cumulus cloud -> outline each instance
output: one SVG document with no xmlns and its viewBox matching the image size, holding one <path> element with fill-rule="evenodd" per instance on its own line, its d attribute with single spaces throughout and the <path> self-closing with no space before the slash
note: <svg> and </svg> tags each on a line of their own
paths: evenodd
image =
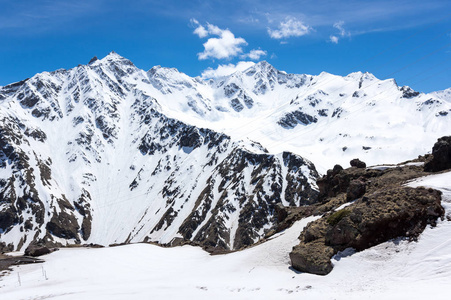
<svg viewBox="0 0 451 300">
<path fill-rule="evenodd" d="M 330 41 L 333 43 L 337 44 L 340 38 L 343 37 L 349 37 L 351 36 L 350 32 L 346 31 L 344 28 L 344 21 L 340 21 L 335 23 L 334 23 L 333 27 L 339 31 L 338 36 L 336 35 L 331 35 L 330 37 Z"/>
<path fill-rule="evenodd" d="M 311 29 L 312 28 L 300 21 L 295 18 L 291 17 L 287 17 L 284 21 L 280 22 L 278 29 L 272 29 L 268 28 L 268 33 L 270 37 L 276 39 L 280 39 L 292 37 L 297 37 L 305 35 L 310 33 Z"/>
<path fill-rule="evenodd" d="M 214 59 L 228 59 L 239 55 L 244 52 L 242 47 L 248 45 L 244 38 L 237 37 L 228 29 L 222 29 L 215 25 L 209 24 L 205 27 L 199 23 L 196 19 L 191 19 L 191 23 L 196 27 L 193 33 L 197 35 L 201 38 L 212 36 L 218 36 L 216 37 L 211 37 L 203 44 L 204 48 L 203 52 L 198 53 L 199 60 Z"/>
<path fill-rule="evenodd" d="M 209 38 L 206 43 L 203 44 L 205 50 L 197 55 L 201 61 L 210 58 L 225 59 L 233 57 L 243 52 L 242 46 L 247 45 L 247 42 L 242 38 L 236 38 L 233 33 L 228 30 L 223 30 L 221 33 L 219 38 Z"/>
<path fill-rule="evenodd" d="M 210 68 L 207 69 L 202 72 L 201 77 L 204 79 L 217 78 L 227 76 L 232 74 L 238 71 L 243 71 L 254 65 L 255 65 L 255 63 L 250 61 L 241 61 L 236 64 L 237 65 L 233 64 L 219 65 L 216 69 Z"/>
<path fill-rule="evenodd" d="M 267 55 L 267 51 L 266 51 L 259 49 L 254 49 L 247 53 L 240 56 L 241 59 L 245 59 L 248 58 L 252 60 L 260 60 L 261 57 Z"/>
</svg>

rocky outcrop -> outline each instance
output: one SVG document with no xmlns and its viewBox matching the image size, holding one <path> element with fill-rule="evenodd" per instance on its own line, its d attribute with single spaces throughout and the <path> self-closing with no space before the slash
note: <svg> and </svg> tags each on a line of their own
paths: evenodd
<svg viewBox="0 0 451 300">
<path fill-rule="evenodd" d="M 451 136 L 445 136 L 438 139 L 438 140 L 434 145 L 432 151 L 432 159 L 427 162 L 424 167 L 425 171 L 432 172 L 436 172 L 445 170 L 451 168 Z"/>
<path fill-rule="evenodd" d="M 315 123 L 319 120 L 314 116 L 312 116 L 302 111 L 302 107 L 297 110 L 286 114 L 276 123 L 286 129 L 291 129 L 295 127 L 299 124 L 303 125 L 307 125 L 313 123 Z"/>
<path fill-rule="evenodd" d="M 299 271 L 322 275 L 326 275 L 332 270 L 333 266 L 330 260 L 335 254 L 348 248 L 353 248 L 360 251 L 397 237 L 417 238 L 427 225 L 435 226 L 437 219 L 443 217 L 444 210 L 440 203 L 441 199 L 441 192 L 432 189 L 404 187 L 403 183 L 411 179 L 425 175 L 421 167 L 409 166 L 390 168 L 383 170 L 361 169 L 353 167 L 344 170 L 336 166 L 333 170 L 329 170 L 327 175 L 317 181 L 321 194 L 324 200 L 322 205 L 316 207 L 313 213 L 325 213 L 324 216 L 306 226 L 300 236 L 300 244 L 294 247 L 290 255 L 292 266 Z M 351 204 L 340 210 L 331 209 L 347 201 L 353 201 Z"/>
<path fill-rule="evenodd" d="M 293 249 L 290 255 L 293 267 L 299 271 L 322 275 L 328 274 L 332 269 L 331 259 L 333 255 L 348 248 L 353 248 L 359 251 L 400 236 L 415 238 L 421 233 L 428 224 L 434 226 L 437 219 L 445 213 L 440 204 L 440 192 L 431 189 L 411 188 L 406 187 L 399 189 L 393 189 L 373 194 L 358 200 L 354 205 L 329 214 L 315 222 L 309 224 L 300 237 L 301 243 Z"/>
<path fill-rule="evenodd" d="M 32 244 L 25 249 L 24 254 L 28 256 L 31 256 L 36 257 L 51 253 L 52 251 L 48 247 Z"/>
<path fill-rule="evenodd" d="M 348 193 L 348 200 L 353 200 L 361 196 L 364 192 L 366 183 L 370 178 L 378 176 L 382 173 L 378 170 L 359 168 L 355 167 L 344 169 L 339 165 L 335 165 L 334 168 L 327 171 L 326 175 L 317 180 L 317 184 L 319 189 L 319 201 L 324 202 L 330 197 L 334 197 L 341 193 Z"/>
</svg>

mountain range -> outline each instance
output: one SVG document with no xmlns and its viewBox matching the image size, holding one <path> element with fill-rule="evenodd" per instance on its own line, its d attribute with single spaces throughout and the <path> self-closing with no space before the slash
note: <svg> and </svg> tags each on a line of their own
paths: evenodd
<svg viewBox="0 0 451 300">
<path fill-rule="evenodd" d="M 211 249 L 237 250 L 257 242 L 274 229 L 277 222 L 276 206 L 299 206 L 316 203 L 318 194 L 316 179 L 335 163 L 346 164 L 357 156 L 370 164 L 400 162 L 427 152 L 438 137 L 448 134 L 451 127 L 451 90 L 426 94 L 417 92 L 406 86 L 399 87 L 393 79 L 380 80 L 371 74 L 358 72 L 342 77 L 323 72 L 319 76 L 291 74 L 278 70 L 266 62 L 260 62 L 244 71 L 216 79 L 193 78 L 176 70 L 157 66 L 146 72 L 134 66 L 132 62 L 113 52 L 101 60 L 94 58 L 86 65 L 80 65 L 72 69 L 40 73 L 27 80 L 0 87 L 0 250 L 22 250 L 32 243 L 43 243 L 47 245 L 94 244 L 105 245 L 145 241 L 173 245 L 189 242 Z"/>
</svg>

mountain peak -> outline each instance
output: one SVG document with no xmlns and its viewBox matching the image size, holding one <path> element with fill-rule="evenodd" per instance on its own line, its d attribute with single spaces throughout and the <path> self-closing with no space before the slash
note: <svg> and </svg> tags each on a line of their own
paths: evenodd
<svg viewBox="0 0 451 300">
<path fill-rule="evenodd" d="M 117 63 L 129 65 L 133 65 L 133 63 L 129 60 L 120 55 L 113 51 L 110 52 L 110 53 L 103 58 L 99 60 L 96 56 L 93 58 L 91 60 L 89 64 L 97 64 L 95 63 L 102 64 L 106 64 Z"/>
<path fill-rule="evenodd" d="M 96 57 L 92 58 L 87 66 L 94 68 L 102 67 L 108 69 L 121 76 L 126 74 L 130 74 L 135 72 L 138 70 L 134 64 L 129 60 L 125 58 L 113 51 L 111 51 L 108 55 L 101 59 L 99 59 Z"/>
<path fill-rule="evenodd" d="M 271 64 L 264 60 L 259 62 L 254 65 L 255 68 L 259 68 L 259 69 L 267 71 L 268 70 L 276 70 Z"/>
<path fill-rule="evenodd" d="M 279 71 L 266 61 L 260 61 L 247 69 L 241 72 L 242 74 L 246 74 L 248 76 L 256 76 L 254 75 L 260 76 L 264 75 L 264 77 L 268 76 L 271 74 L 275 74 L 279 72 Z"/>
</svg>

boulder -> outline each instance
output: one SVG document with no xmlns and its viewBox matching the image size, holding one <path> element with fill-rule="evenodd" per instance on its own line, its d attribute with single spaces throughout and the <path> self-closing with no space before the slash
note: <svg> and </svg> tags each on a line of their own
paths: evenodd
<svg viewBox="0 0 451 300">
<path fill-rule="evenodd" d="M 366 168 L 366 163 L 357 158 L 353 159 L 350 162 L 351 167 L 362 168 Z"/>
<path fill-rule="evenodd" d="M 301 245 L 295 246 L 290 254 L 291 263 L 293 268 L 299 271 L 319 275 L 326 275 L 332 271 L 333 267 L 330 258 L 333 256 L 334 252 L 333 248 L 329 247 L 324 247 L 324 242 L 320 241 L 316 241 L 305 245 Z"/>
<path fill-rule="evenodd" d="M 427 162 L 424 167 L 424 170 L 428 172 L 436 172 L 445 170 L 451 168 L 451 136 L 445 136 L 438 139 L 438 140 L 434 145 L 432 151 L 432 159 Z"/>
</svg>

